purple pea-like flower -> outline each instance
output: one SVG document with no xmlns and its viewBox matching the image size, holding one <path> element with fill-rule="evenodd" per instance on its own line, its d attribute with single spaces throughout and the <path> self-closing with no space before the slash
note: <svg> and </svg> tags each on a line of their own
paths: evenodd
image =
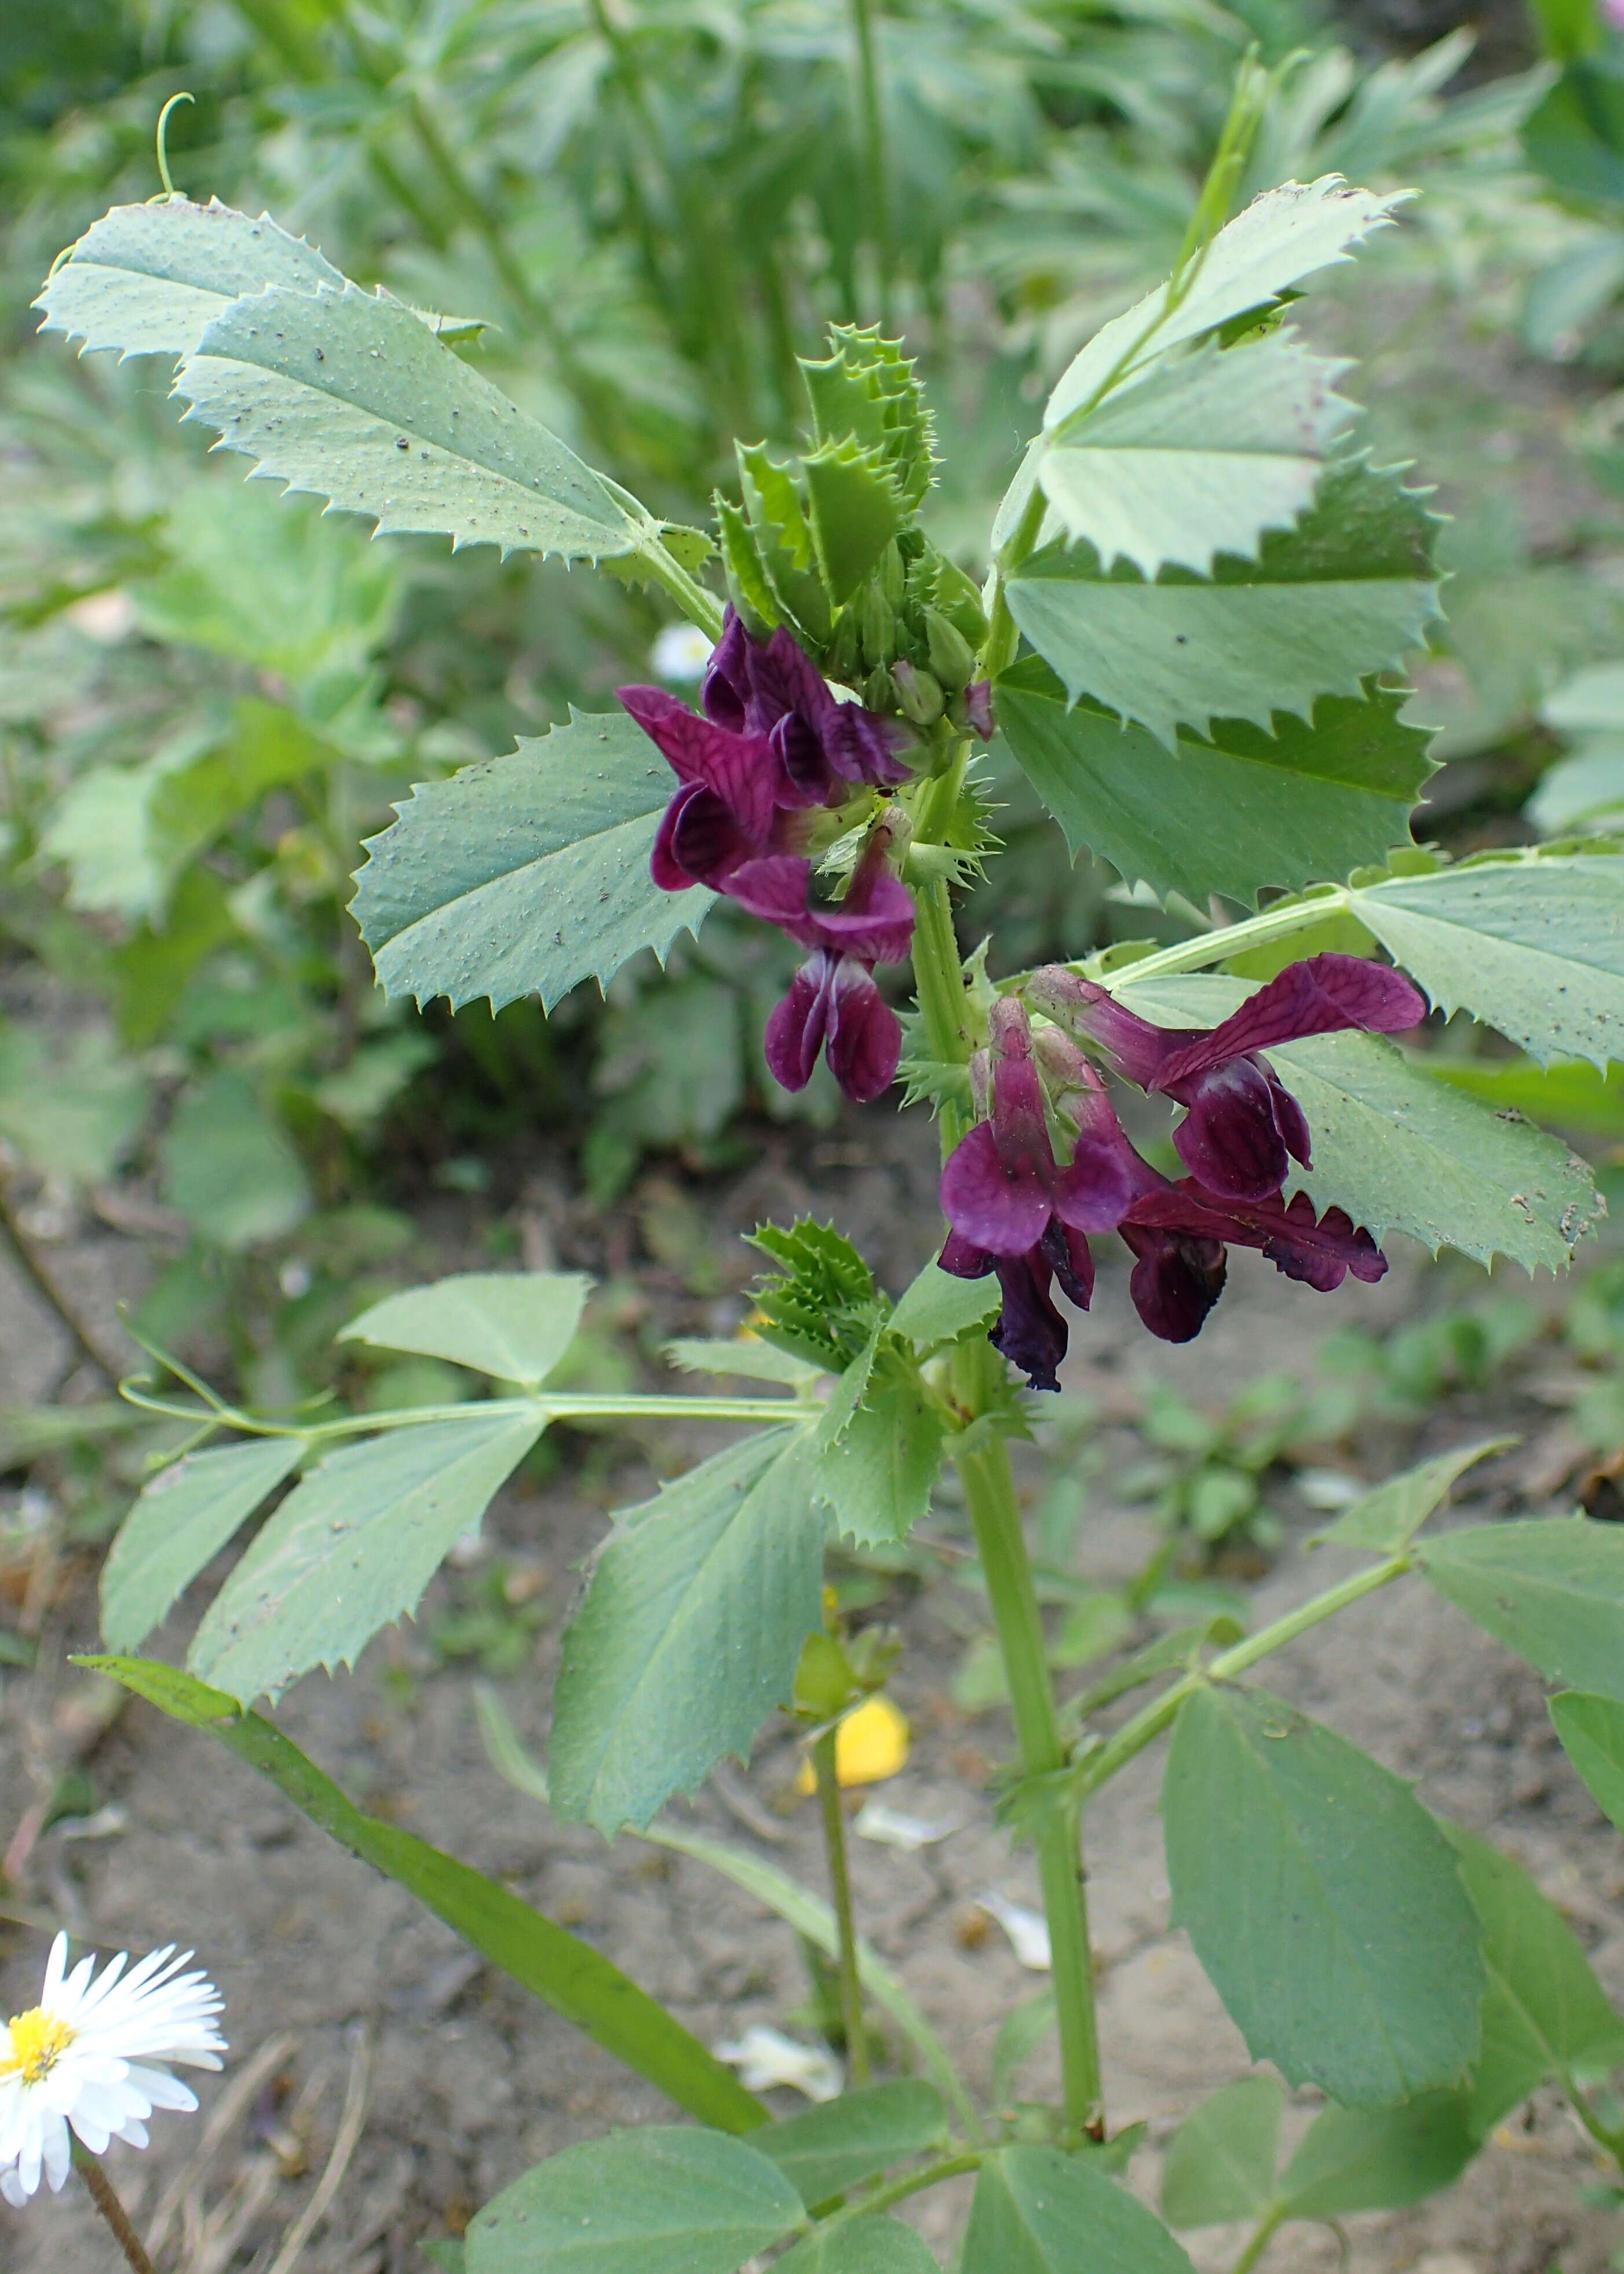
<svg viewBox="0 0 1624 2274">
<path fill-rule="evenodd" d="M 709 719 L 735 732 L 769 736 L 780 769 L 779 802 L 793 807 L 839 803 L 858 787 L 891 787 L 908 779 L 908 769 L 895 757 L 896 724 L 858 704 L 842 703 L 786 627 L 779 626 L 765 641 L 753 639 L 731 606 L 702 686 L 702 703 Z"/>
<path fill-rule="evenodd" d="M 1290 966 L 1259 990 L 1232 1015 L 1210 1030 L 1158 1028 L 1116 1001 L 1107 990 L 1056 965 L 1034 975 L 1026 990 L 1034 1004 L 1073 1034 L 1085 1034 L 1104 1046 L 1121 1072 L 1141 1088 L 1170 1096 L 1188 1110 L 1173 1140 L 1185 1167 L 1207 1192 L 1228 1201 L 1263 1201 L 1281 1190 L 1291 1160 L 1311 1165 L 1310 1134 L 1301 1107 L 1259 1053 L 1269 1045 L 1350 1028 L 1394 1033 L 1413 1026 L 1426 1014 L 1426 1000 L 1403 974 L 1360 957 L 1327 952 Z"/>
<path fill-rule="evenodd" d="M 738 867 L 775 848 L 781 837 L 777 758 L 765 734 L 737 732 L 695 712 L 663 689 L 629 685 L 616 690 L 625 709 L 662 751 L 680 783 L 662 817 L 650 859 L 653 882 L 664 891 L 680 891 L 699 883 L 719 890 Z"/>
<path fill-rule="evenodd" d="M 891 833 L 883 826 L 872 832 L 841 901 L 821 907 L 811 900 L 812 867 L 808 858 L 774 855 L 746 863 L 727 880 L 727 893 L 750 913 L 777 925 L 811 953 L 766 1024 L 763 1044 L 770 1070 L 782 1087 L 796 1092 L 808 1082 L 821 1050 L 843 1090 L 856 1103 L 871 1103 L 894 1081 L 901 1047 L 901 1026 L 871 977 L 876 962 L 901 960 L 909 953 L 914 918 L 912 895 L 883 865 Z"/>
</svg>

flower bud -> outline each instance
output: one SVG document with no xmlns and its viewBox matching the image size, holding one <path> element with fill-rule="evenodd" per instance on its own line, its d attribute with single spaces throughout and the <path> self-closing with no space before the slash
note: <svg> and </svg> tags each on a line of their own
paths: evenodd
<svg viewBox="0 0 1624 2274">
<path fill-rule="evenodd" d="M 964 690 L 974 675 L 975 659 L 973 649 L 955 624 L 937 609 L 926 611 L 926 625 L 931 669 L 944 687 L 955 693 Z"/>
<path fill-rule="evenodd" d="M 887 546 L 878 566 L 877 580 L 884 597 L 893 609 L 899 607 L 904 599 L 906 584 L 906 571 L 898 544 L 894 540 Z"/>
<path fill-rule="evenodd" d="M 876 580 L 871 580 L 863 593 L 861 605 L 861 624 L 864 658 L 870 669 L 878 669 L 889 664 L 898 652 L 897 621 L 895 611 Z"/>
<path fill-rule="evenodd" d="M 857 610 L 848 607 L 843 610 L 836 624 L 825 663 L 828 674 L 846 685 L 852 685 L 863 673 L 862 629 Z"/>
<path fill-rule="evenodd" d="M 904 716 L 919 727 L 928 727 L 942 715 L 946 704 L 939 681 L 929 671 L 921 670 L 905 659 L 898 659 L 892 666 L 891 674 Z"/>
</svg>

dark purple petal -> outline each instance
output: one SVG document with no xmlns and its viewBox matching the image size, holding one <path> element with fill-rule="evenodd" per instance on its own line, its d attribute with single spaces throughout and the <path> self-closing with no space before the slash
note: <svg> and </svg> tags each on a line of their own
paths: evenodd
<svg viewBox="0 0 1624 2274">
<path fill-rule="evenodd" d="M 1173 1343 L 1189 1342 L 1197 1336 L 1223 1289 L 1227 1268 L 1224 1248 L 1218 1239 L 1174 1231 L 1138 1228 L 1124 1224 L 1120 1234 L 1137 1259 L 1130 1280 L 1131 1297 L 1145 1326 L 1157 1337 Z"/>
<path fill-rule="evenodd" d="M 1041 1250 L 1035 1249 L 1000 1260 L 996 1267 L 1004 1299 L 999 1319 L 988 1336 L 993 1346 L 1026 1374 L 1033 1389 L 1058 1391 L 1057 1368 L 1066 1353 L 1069 1331 L 1049 1293 L 1049 1264 Z"/>
<path fill-rule="evenodd" d="M 983 679 L 971 683 L 964 691 L 965 716 L 973 731 L 982 740 L 991 742 L 996 730 L 990 681 Z"/>
<path fill-rule="evenodd" d="M 1205 1188 L 1228 1201 L 1262 1200 L 1279 1192 L 1289 1169 L 1288 1148 L 1276 1118 L 1274 1084 L 1252 1060 L 1237 1057 L 1207 1072 L 1188 1086 L 1188 1113 L 1174 1133 L 1174 1144 L 1186 1169 Z"/>
<path fill-rule="evenodd" d="M 835 959 L 820 949 L 797 972 L 788 991 L 767 1020 L 763 1034 L 763 1050 L 769 1069 L 782 1088 L 797 1092 L 805 1088 L 816 1064 L 829 1023 Z"/>
<path fill-rule="evenodd" d="M 820 737 L 797 712 L 781 717 L 771 729 L 769 740 L 778 759 L 781 775 L 780 801 L 795 808 L 810 808 L 840 802 L 846 794 L 846 788 L 829 765 Z"/>
<path fill-rule="evenodd" d="M 810 948 L 822 945 L 808 924 L 808 902 L 812 870 L 809 859 L 786 855 L 772 855 L 745 862 L 727 879 L 727 893 L 750 914 L 782 928 Z"/>
<path fill-rule="evenodd" d="M 818 727 L 825 756 L 834 772 L 847 783 L 891 788 L 910 779 L 910 769 L 893 754 L 898 730 L 893 723 L 858 704 L 833 701 Z"/>
<path fill-rule="evenodd" d="M 650 871 L 656 885 L 666 891 L 683 890 L 698 882 L 718 887 L 732 870 L 748 860 L 752 848 L 731 811 L 716 794 L 699 783 L 687 783 L 678 789 L 665 809 L 651 850 Z"/>
<path fill-rule="evenodd" d="M 1297 1100 L 1284 1086 L 1265 1060 L 1255 1060 L 1270 1086 L 1275 1124 L 1288 1152 L 1304 1167 L 1312 1167 L 1312 1139 L 1306 1118 Z"/>
<path fill-rule="evenodd" d="M 1053 1218 L 1040 1241 L 1041 1251 L 1052 1269 L 1064 1295 L 1081 1310 L 1089 1308 L 1094 1281 L 1094 1261 L 1085 1234 Z"/>
<path fill-rule="evenodd" d="M 1141 1088 L 1158 1086 L 1157 1076 L 1165 1058 L 1181 1050 L 1197 1030 L 1160 1028 L 1116 1002 L 1108 990 L 1058 965 L 1041 968 L 1026 983 L 1025 992 L 1031 1002 L 1069 1033 L 1086 1035 L 1107 1049 L 1124 1075 Z"/>
<path fill-rule="evenodd" d="M 829 1065 L 844 1093 L 857 1103 L 868 1103 L 881 1096 L 895 1080 L 902 1040 L 900 1023 L 862 965 L 847 957 L 837 957 L 828 995 L 825 1046 Z"/>
<path fill-rule="evenodd" d="M 810 911 L 808 922 L 816 930 L 820 944 L 841 949 L 866 963 L 901 961 L 909 953 L 914 922 L 914 901 L 906 887 L 895 877 L 883 875 L 854 883 L 843 901 Z"/>
<path fill-rule="evenodd" d="M 700 782 L 713 791 L 735 816 L 742 831 L 757 847 L 765 847 L 772 829 L 778 770 L 776 757 L 764 735 L 733 734 L 690 710 L 665 689 L 634 685 L 616 690 L 624 707 L 655 743 L 682 782 Z"/>
<path fill-rule="evenodd" d="M 940 1269 L 952 1275 L 970 1278 L 982 1277 L 993 1270 L 995 1259 L 989 1252 L 978 1246 L 955 1231 L 951 1231 L 937 1260 Z"/>
<path fill-rule="evenodd" d="M 748 651 L 751 709 L 750 726 L 760 733 L 767 731 L 791 712 L 798 712 L 810 729 L 820 734 L 823 717 L 835 700 L 821 674 L 786 627 L 778 626 L 765 643 L 752 643 Z"/>
<path fill-rule="evenodd" d="M 1326 1292 L 1336 1287 L 1350 1270 L 1357 1277 L 1372 1283 L 1386 1275 L 1387 1261 L 1367 1230 L 1355 1227 L 1344 1211 L 1332 1207 L 1319 1220 L 1307 1193 L 1299 1192 L 1287 1204 L 1276 1195 L 1261 1201 L 1237 1201 L 1221 1198 L 1185 1180 L 1136 1201 L 1130 1216 L 1135 1224 L 1192 1231 L 1259 1250 L 1286 1276 Z"/>
<path fill-rule="evenodd" d="M 749 639 L 741 618 L 730 603 L 726 612 L 722 636 L 710 655 L 701 686 L 701 704 L 709 719 L 733 732 L 742 732 L 747 727 Z"/>
<path fill-rule="evenodd" d="M 1019 1254 L 1037 1243 L 1049 1224 L 1050 1209 L 1047 1179 L 1034 1168 L 1011 1170 L 1002 1159 L 991 1121 L 978 1122 L 960 1141 L 943 1167 L 940 1192 L 943 1210 L 954 1230 L 965 1239 L 1002 1258 Z"/>
<path fill-rule="evenodd" d="M 1426 1015 L 1426 999 L 1402 973 L 1364 958 L 1326 952 L 1288 967 L 1254 993 L 1237 1012 L 1208 1032 L 1186 1042 L 1162 1062 L 1154 1086 L 1168 1091 L 1234 1057 L 1311 1035 L 1355 1028 L 1391 1033 L 1412 1027 Z"/>
</svg>

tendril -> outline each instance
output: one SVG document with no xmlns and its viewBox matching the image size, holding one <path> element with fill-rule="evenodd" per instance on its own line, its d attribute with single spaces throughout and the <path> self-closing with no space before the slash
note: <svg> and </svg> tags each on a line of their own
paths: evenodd
<svg viewBox="0 0 1624 2274">
<path fill-rule="evenodd" d="M 170 173 L 167 154 L 167 127 L 170 114 L 180 103 L 195 104 L 195 98 L 189 91 L 180 91 L 170 96 L 162 106 L 156 123 L 155 134 L 156 162 L 164 195 L 169 200 L 184 199 L 184 193 L 177 191 Z"/>
</svg>

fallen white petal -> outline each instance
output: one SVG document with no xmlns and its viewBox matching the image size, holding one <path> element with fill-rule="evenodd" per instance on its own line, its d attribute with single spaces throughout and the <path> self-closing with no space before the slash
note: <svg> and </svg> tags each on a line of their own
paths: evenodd
<svg viewBox="0 0 1624 2274">
<path fill-rule="evenodd" d="M 863 1803 L 852 1823 L 855 1834 L 873 1842 L 911 1852 L 942 1841 L 961 1826 L 962 1818 L 932 1819 L 916 1816 L 895 1808 L 878 1797 L 871 1797 Z"/>
<path fill-rule="evenodd" d="M 1004 1930 L 1018 1963 L 1030 1971 L 1049 1971 L 1052 1964 L 1049 1926 L 1040 1913 L 990 1891 L 977 1898 L 978 1906 L 994 1918 Z"/>
<path fill-rule="evenodd" d="M 757 2024 L 748 2027 L 738 2041 L 718 2043 L 713 2047 L 718 2058 L 738 2069 L 747 2090 L 759 2090 L 788 2086 L 816 2103 L 831 2100 L 839 2096 L 844 2082 L 842 2065 L 827 2047 L 802 2045 L 771 2026 Z"/>
</svg>

